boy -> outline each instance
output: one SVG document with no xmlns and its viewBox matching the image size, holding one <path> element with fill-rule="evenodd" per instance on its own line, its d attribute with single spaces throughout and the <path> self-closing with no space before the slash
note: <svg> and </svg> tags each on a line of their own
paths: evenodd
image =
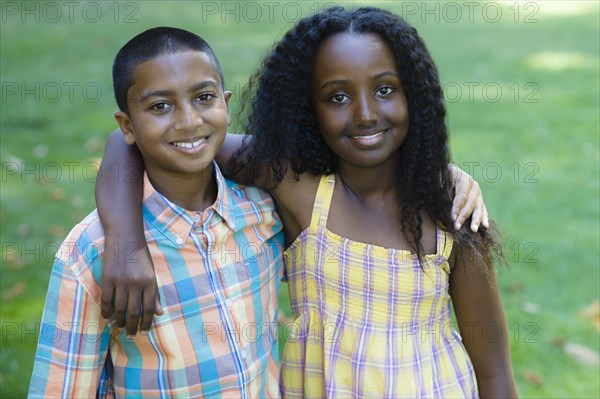
<svg viewBox="0 0 600 399">
<path fill-rule="evenodd" d="M 59 250 L 51 275 L 29 394 L 33 397 L 110 397 L 114 396 L 155 397 L 271 397 L 278 396 L 277 300 L 279 287 L 282 240 L 281 225 L 270 197 L 257 189 L 241 186 L 223 178 L 213 159 L 223 144 L 229 122 L 228 103 L 231 93 L 225 91 L 221 68 L 212 50 L 204 40 L 189 32 L 173 28 L 154 28 L 135 36 L 117 54 L 113 67 L 113 83 L 119 110 L 115 116 L 127 143 L 137 145 L 143 157 L 145 167 L 143 208 L 146 238 L 154 266 L 164 313 L 156 318 L 150 333 L 131 337 L 101 316 L 101 281 L 104 232 L 95 210 L 73 229 Z"/>
</svg>

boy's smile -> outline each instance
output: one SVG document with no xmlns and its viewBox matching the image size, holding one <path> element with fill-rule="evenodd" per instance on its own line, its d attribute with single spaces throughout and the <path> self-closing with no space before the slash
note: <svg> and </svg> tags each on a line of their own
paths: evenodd
<svg viewBox="0 0 600 399">
<path fill-rule="evenodd" d="M 119 112 L 115 114 L 128 143 L 136 143 L 142 153 L 146 169 L 151 177 L 157 174 L 180 175 L 185 174 L 212 173 L 212 161 L 220 149 L 225 137 L 229 120 L 228 113 L 228 103 L 231 93 L 223 91 L 221 80 L 209 56 L 205 53 L 197 51 L 184 51 L 180 52 L 163 54 L 137 65 L 134 71 L 133 84 L 128 91 L 129 115 Z"/>
</svg>

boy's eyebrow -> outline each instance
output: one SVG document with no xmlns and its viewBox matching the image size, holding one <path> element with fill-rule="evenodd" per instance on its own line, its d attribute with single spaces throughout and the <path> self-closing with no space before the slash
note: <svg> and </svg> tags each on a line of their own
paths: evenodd
<svg viewBox="0 0 600 399">
<path fill-rule="evenodd" d="M 349 82 L 349 80 L 334 80 L 324 83 L 320 88 L 320 89 L 324 89 L 333 86 L 342 85 Z M 380 73 L 373 76 L 372 79 L 378 79 L 384 77 L 389 77 L 387 76 L 394 77 L 400 80 L 400 76 L 397 73 L 389 71 L 385 71 L 385 72 Z"/>
<path fill-rule="evenodd" d="M 142 102 L 146 100 L 151 97 L 166 97 L 171 96 L 175 94 L 175 92 L 171 90 L 151 90 L 151 91 L 144 93 L 140 97 L 139 102 Z M 208 87 L 215 88 L 219 87 L 218 83 L 212 80 L 208 80 L 201 82 L 197 83 L 190 88 L 188 92 L 195 92 L 203 89 Z"/>
</svg>

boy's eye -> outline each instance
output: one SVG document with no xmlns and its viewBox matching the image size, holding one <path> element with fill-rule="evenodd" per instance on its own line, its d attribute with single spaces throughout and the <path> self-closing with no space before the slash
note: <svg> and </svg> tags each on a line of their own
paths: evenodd
<svg viewBox="0 0 600 399">
<path fill-rule="evenodd" d="M 152 110 L 161 111 L 165 110 L 171 107 L 168 103 L 163 102 L 159 102 L 159 103 L 154 104 L 150 107 Z"/>
<path fill-rule="evenodd" d="M 385 96 L 389 95 L 395 91 L 395 89 L 389 86 L 384 86 L 378 89 L 377 88 L 377 93 L 381 95 Z"/>
<path fill-rule="evenodd" d="M 210 93 L 206 92 L 208 93 L 201 93 L 201 94 L 197 96 L 197 100 L 198 100 L 201 102 L 206 102 L 210 101 L 215 98 L 216 98 L 216 95 L 214 93 Z"/>
<path fill-rule="evenodd" d="M 331 102 L 334 103 L 344 103 L 348 101 L 349 99 L 349 97 L 347 95 L 343 94 L 334 94 L 330 99 Z"/>
</svg>

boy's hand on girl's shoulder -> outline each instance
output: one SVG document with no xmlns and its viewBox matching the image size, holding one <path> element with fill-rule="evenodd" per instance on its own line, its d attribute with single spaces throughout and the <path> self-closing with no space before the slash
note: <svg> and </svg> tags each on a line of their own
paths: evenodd
<svg viewBox="0 0 600 399">
<path fill-rule="evenodd" d="M 162 315 L 163 311 L 160 301 L 153 264 L 147 246 L 137 246 L 133 243 L 123 245 L 118 242 L 112 243 L 107 242 L 103 260 L 102 290 L 101 301 L 101 313 L 104 318 L 109 319 L 114 315 L 117 327 L 122 328 L 126 327 L 127 335 L 132 336 L 136 334 L 139 326 L 140 331 L 149 331 L 155 314 Z"/>
<path fill-rule="evenodd" d="M 455 196 L 453 201 L 452 212 L 451 216 L 455 223 L 455 228 L 458 230 L 467 219 L 471 218 L 470 230 L 476 233 L 481 225 L 489 229 L 489 220 L 487 211 L 479 184 L 467 173 L 454 164 L 450 164 L 449 167 L 455 186 Z"/>
</svg>

